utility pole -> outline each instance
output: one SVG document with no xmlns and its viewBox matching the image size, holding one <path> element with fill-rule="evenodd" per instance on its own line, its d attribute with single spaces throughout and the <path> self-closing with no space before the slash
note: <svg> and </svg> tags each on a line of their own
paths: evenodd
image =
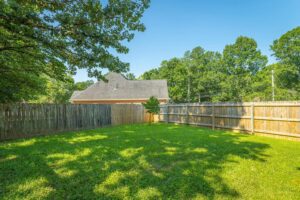
<svg viewBox="0 0 300 200">
<path fill-rule="evenodd" d="M 275 89 L 274 76 L 274 71 L 272 68 L 272 101 L 275 101 Z"/>
<path fill-rule="evenodd" d="M 188 69 L 187 70 L 188 74 L 187 72 L 188 76 L 188 84 L 187 99 L 188 103 L 190 103 L 190 80 L 191 82 L 190 78 L 191 79 L 190 75 L 190 71 L 191 63 L 190 65 L 191 59 L 187 59 L 187 63 L 188 61 L 187 65 Z"/>
<path fill-rule="evenodd" d="M 189 104 L 190 102 L 190 75 L 188 72 L 188 95 L 187 93 L 188 100 L 187 98 Z"/>
</svg>

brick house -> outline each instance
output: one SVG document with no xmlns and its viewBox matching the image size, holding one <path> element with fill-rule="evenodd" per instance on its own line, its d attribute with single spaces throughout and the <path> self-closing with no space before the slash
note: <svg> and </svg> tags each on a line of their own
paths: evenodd
<svg viewBox="0 0 300 200">
<path fill-rule="evenodd" d="M 165 103 L 169 100 L 167 84 L 167 80 L 127 80 L 123 75 L 113 72 L 109 72 L 105 77 L 109 82 L 105 82 L 102 80 L 92 85 L 86 89 L 82 91 L 75 91 L 71 97 L 70 102 L 74 104 L 133 104 L 139 104 L 148 100 L 150 96 L 155 96 L 161 103 Z"/>
</svg>

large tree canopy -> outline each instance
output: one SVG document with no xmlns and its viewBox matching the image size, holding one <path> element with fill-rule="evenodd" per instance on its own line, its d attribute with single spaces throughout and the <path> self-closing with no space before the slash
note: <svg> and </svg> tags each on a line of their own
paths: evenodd
<svg viewBox="0 0 300 200">
<path fill-rule="evenodd" d="M 271 49 L 273 50 L 274 54 L 281 62 L 294 65 L 298 68 L 300 74 L 300 27 L 296 27 L 283 35 L 278 39 L 273 42 L 273 45 L 271 45 Z"/>
<path fill-rule="evenodd" d="M 128 48 L 124 45 L 134 38 L 134 31 L 144 31 L 146 27 L 139 21 L 144 11 L 149 5 L 149 0 L 135 0 L 130 1 L 116 0 L 109 0 L 105 4 L 98 0 L 79 0 L 67 1 L 63 0 L 51 1 L 0 0 L 0 80 L 1 96 L 0 101 L 15 101 L 23 99 L 30 99 L 35 93 L 39 93 L 43 88 L 36 82 L 42 82 L 42 75 L 46 75 L 52 78 L 63 81 L 67 71 L 74 73 L 79 68 L 86 68 L 90 77 L 102 78 L 101 69 L 105 68 L 111 71 L 122 72 L 128 71 L 128 64 L 121 61 L 115 54 L 122 53 L 128 53 Z M 31 90 L 30 95 L 26 95 L 27 90 Z"/>
<path fill-rule="evenodd" d="M 271 46 L 272 51 L 273 50 L 274 54 L 279 61 L 279 62 L 276 68 L 274 68 L 275 74 L 279 74 L 281 76 L 277 80 L 277 86 L 283 88 L 282 96 L 277 95 L 277 97 L 282 99 L 288 97 L 292 97 L 288 99 L 298 99 L 299 101 L 300 95 L 300 26 L 293 29 L 282 35 L 279 39 L 275 40 Z M 286 96 L 285 93 L 289 93 Z"/>
<path fill-rule="evenodd" d="M 226 45 L 223 51 L 223 59 L 224 63 L 223 63 L 226 69 L 226 73 L 230 75 L 238 75 L 247 73 L 252 75 L 256 74 L 259 70 L 266 66 L 267 62 L 267 57 L 261 54 L 260 50 L 258 50 L 257 44 L 255 40 L 251 38 L 241 36 L 236 39 L 236 40 L 234 44 Z"/>
<path fill-rule="evenodd" d="M 189 98 L 191 102 L 196 101 L 200 102 L 202 100 L 210 100 L 214 98 L 219 91 L 220 85 L 218 84 L 222 79 L 220 72 L 221 70 L 221 58 L 222 58 L 221 54 L 217 52 L 207 51 L 200 47 L 196 47 L 191 51 L 186 52 L 183 59 L 188 69 L 189 79 L 187 84 L 191 85 L 185 89 L 190 89 L 190 96 Z"/>
<path fill-rule="evenodd" d="M 262 55 L 260 50 L 259 50 L 256 42 L 254 39 L 242 36 L 241 36 L 236 39 L 235 44 L 226 45 L 223 51 L 223 59 L 222 63 L 224 71 L 226 75 L 226 81 L 222 85 L 222 101 L 243 101 L 247 95 L 252 92 L 251 87 L 252 82 L 254 77 L 258 71 L 262 70 L 266 65 L 268 60 L 266 56 Z"/>
</svg>

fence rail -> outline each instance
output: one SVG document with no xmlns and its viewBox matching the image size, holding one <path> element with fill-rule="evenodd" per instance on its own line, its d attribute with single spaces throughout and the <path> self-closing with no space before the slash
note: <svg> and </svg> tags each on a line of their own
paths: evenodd
<svg viewBox="0 0 300 200">
<path fill-rule="evenodd" d="M 2 140 L 31 137 L 38 135 L 46 135 L 64 131 L 90 129 L 112 125 L 146 122 L 149 118 L 149 116 L 142 105 L 132 105 L 128 104 L 120 105 L 81 104 L 0 104 L 0 141 Z"/>
<path fill-rule="evenodd" d="M 203 126 L 207 126 L 213 128 L 235 129 L 253 133 L 256 132 L 267 134 L 273 134 L 285 136 L 298 137 L 300 138 L 300 102 L 249 102 L 247 103 L 215 103 L 193 104 L 172 104 L 162 105 L 160 108 L 160 112 L 159 117 L 161 122 L 168 122 L 188 124 Z"/>
</svg>

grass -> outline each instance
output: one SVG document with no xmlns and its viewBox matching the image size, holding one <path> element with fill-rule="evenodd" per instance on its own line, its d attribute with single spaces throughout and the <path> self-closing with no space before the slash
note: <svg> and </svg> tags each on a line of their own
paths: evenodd
<svg viewBox="0 0 300 200">
<path fill-rule="evenodd" d="M 215 131 L 204 128 L 166 124 L 142 124 L 105 128 L 89 131 L 83 131 L 29 139 L 12 141 L 0 143 L 0 199 L 17 199 L 300 199 L 300 142 L 221 131 Z"/>
</svg>

